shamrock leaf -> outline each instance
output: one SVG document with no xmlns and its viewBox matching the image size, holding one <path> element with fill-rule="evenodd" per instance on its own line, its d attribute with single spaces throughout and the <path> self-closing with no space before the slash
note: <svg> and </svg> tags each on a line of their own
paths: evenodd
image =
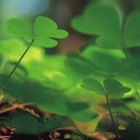
<svg viewBox="0 0 140 140">
<path fill-rule="evenodd" d="M 128 47 L 133 47 L 133 46 L 135 47 L 140 45 L 140 27 L 139 29 L 140 21 L 140 12 L 135 12 L 131 14 L 128 18 L 125 25 L 124 31 L 124 35 L 125 45 Z"/>
<path fill-rule="evenodd" d="M 130 91 L 131 91 L 131 89 L 127 87 L 124 87 L 119 81 L 112 79 L 105 79 L 103 83 L 104 85 L 104 89 L 105 87 L 106 92 L 110 97 L 115 98 L 115 97 L 118 98 L 124 95 L 124 93 L 126 93 Z"/>
<path fill-rule="evenodd" d="M 82 33 L 89 35 L 95 35 L 97 36 L 96 43 L 99 46 L 103 48 L 114 49 L 119 49 L 123 48 L 136 47 L 140 45 L 140 29 L 138 28 L 140 24 L 140 12 L 134 12 L 129 16 L 125 22 L 123 21 L 122 14 L 121 10 L 120 9 L 115 1 L 110 1 L 106 0 L 104 1 L 100 1 L 96 3 L 91 4 L 87 6 L 83 14 L 83 15 L 78 16 L 72 20 L 72 27 L 76 30 Z M 122 24 L 124 22 L 124 26 L 124 28 L 123 28 Z"/>
<path fill-rule="evenodd" d="M 55 22 L 52 20 L 46 17 L 40 16 L 36 19 L 34 26 L 34 36 L 36 40 L 35 40 L 34 44 L 37 45 L 45 47 L 53 47 L 57 45 L 57 41 L 53 39 L 56 38 L 54 39 L 59 39 L 67 37 L 68 33 L 66 31 L 59 29 L 58 28 Z"/>
<path fill-rule="evenodd" d="M 105 79 L 103 82 L 104 87 L 103 85 L 96 80 L 92 78 L 86 78 L 84 79 L 83 80 L 83 84 L 82 82 L 81 87 L 85 89 L 93 92 L 97 94 L 103 95 L 107 95 L 106 94 L 111 98 L 119 98 L 125 94 L 123 93 L 126 93 L 130 91 L 131 91 L 131 89 L 127 87 L 124 87 L 119 81 L 112 79 Z"/>
<path fill-rule="evenodd" d="M 13 34 L 17 37 L 22 37 L 26 40 L 24 41 L 30 42 L 32 39 L 33 33 L 32 35 L 32 30 L 29 24 L 27 24 L 29 23 L 21 19 L 16 18 L 12 18 L 14 19 L 11 19 L 7 21 L 8 31 Z"/>
<path fill-rule="evenodd" d="M 115 5 L 110 5 L 109 1 L 108 4 L 103 3 L 99 4 L 92 4 L 87 6 L 83 15 L 77 17 L 73 19 L 72 23 L 72 27 L 78 31 L 89 35 L 97 35 L 96 43 L 101 47 L 108 48 L 121 48 L 121 42 L 120 38 L 121 33 L 122 17 L 121 12 L 119 8 L 114 6 Z"/>
<path fill-rule="evenodd" d="M 95 93 L 102 94 L 100 95 L 105 95 L 105 92 L 103 86 L 96 80 L 92 78 L 85 78 L 84 80 L 83 78 L 83 83 L 81 85 L 82 88 L 86 89 Z"/>
<path fill-rule="evenodd" d="M 17 36 L 18 37 L 22 37 L 26 41 L 29 43 L 33 40 L 34 40 L 34 45 L 45 47 L 53 47 L 57 45 L 57 41 L 54 39 L 60 39 L 64 38 L 68 36 L 68 33 L 65 31 L 61 29 L 58 29 L 57 24 L 52 20 L 46 17 L 40 16 L 35 20 L 34 29 L 34 31 L 33 32 L 30 26 L 26 21 L 19 19 L 16 18 L 8 20 L 7 24 L 8 28 L 8 31 Z"/>
</svg>

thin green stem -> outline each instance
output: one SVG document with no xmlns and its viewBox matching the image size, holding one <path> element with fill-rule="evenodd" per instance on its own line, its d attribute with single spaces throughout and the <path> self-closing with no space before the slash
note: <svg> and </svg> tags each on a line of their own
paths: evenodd
<svg viewBox="0 0 140 140">
<path fill-rule="evenodd" d="M 105 95 L 106 99 L 109 112 L 112 122 L 114 128 L 114 132 L 117 140 L 119 140 L 119 138 L 116 125 L 114 120 L 113 115 L 111 109 L 111 107 L 109 101 L 108 95 L 105 91 Z"/>
<path fill-rule="evenodd" d="M 32 40 L 25 51 L 24 52 L 16 64 L 12 70 L 9 74 L 7 78 L 5 83 L 3 84 L 7 84 L 6 83 L 14 73 L 22 60 L 23 59 L 25 55 L 31 47 L 35 40 L 36 39 L 32 39 Z M 2 89 L 4 85 L 2 85 L 1 89 Z"/>
<path fill-rule="evenodd" d="M 127 49 L 124 48 L 122 49 L 127 59 L 131 58 L 130 57 L 130 54 L 129 56 Z"/>
<path fill-rule="evenodd" d="M 138 99 L 139 101 L 140 99 L 140 95 L 136 88 L 133 89 L 135 89 L 135 93 Z"/>
</svg>

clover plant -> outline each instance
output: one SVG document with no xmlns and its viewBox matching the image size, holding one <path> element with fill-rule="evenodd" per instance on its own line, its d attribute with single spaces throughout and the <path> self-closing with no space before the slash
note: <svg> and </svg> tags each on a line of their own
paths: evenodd
<svg viewBox="0 0 140 140">
<path fill-rule="evenodd" d="M 34 28 L 33 32 L 30 26 L 26 21 L 19 19 L 12 19 L 7 22 L 8 27 L 8 31 L 9 31 L 16 36 L 19 37 L 23 38 L 25 41 L 29 43 L 29 44 L 26 50 L 23 54 L 14 68 L 9 75 L 9 77 L 13 74 L 20 62 L 26 53 L 33 44 L 39 46 L 48 48 L 51 47 L 55 47 L 57 45 L 57 41 L 54 39 L 59 39 L 64 38 L 69 34 L 65 31 L 60 29 L 59 30 L 55 22 L 50 19 L 46 17 L 41 17 L 41 16 L 37 18 L 34 25 Z"/>
<path fill-rule="evenodd" d="M 140 54 L 136 55 L 132 50 L 135 48 L 138 49 L 140 44 L 140 29 L 138 28 L 140 23 L 140 11 L 132 11 L 129 15 L 125 15 L 120 6 L 115 0 L 99 0 L 94 2 L 90 1 L 85 7 L 84 11 L 79 15 L 75 16 L 71 21 L 71 27 L 76 31 L 87 36 L 86 42 L 82 49 L 78 53 L 65 55 L 59 54 L 52 56 L 44 53 L 44 48 L 51 48 L 57 46 L 58 39 L 62 39 L 68 36 L 68 32 L 58 28 L 57 24 L 54 21 L 47 17 L 40 16 L 36 18 L 32 28 L 27 21 L 17 18 L 11 19 L 7 21 L 7 30 L 15 37 L 14 39 L 0 40 L 0 74 L 1 72 L 0 81 L 1 84 L 0 97 L 1 102 L 5 101 L 13 105 L 18 104 L 24 111 L 19 110 L 12 114 L 10 114 L 10 119 L 0 119 L 0 125 L 12 126 L 16 129 L 16 133 L 33 134 L 33 135 L 52 131 L 56 129 L 68 127 L 73 127 L 79 130 L 78 132 L 83 134 L 99 130 L 98 125 L 109 110 L 111 121 L 111 126 L 113 126 L 113 132 L 118 140 L 120 139 L 120 133 L 122 126 L 126 130 L 131 127 L 129 120 L 136 122 L 138 127 L 140 126 L 140 119 L 139 115 L 140 109 L 138 108 L 140 99 L 139 90 L 140 92 Z M 24 126 L 23 118 L 25 118 L 29 121 L 29 126 Z M 39 116 L 40 123 L 37 112 L 45 113 L 45 118 Z M 0 115 L 6 110 L 0 109 Z M 46 114 L 49 112 L 52 116 L 48 117 Z M 80 128 L 83 125 L 87 125 L 86 127 Z M 138 133 L 135 137 L 139 139 Z M 121 121 L 117 121 L 116 116 Z M 122 125 L 119 125 L 122 120 Z M 106 111 L 106 104 L 108 109 Z M 90 125 L 89 129 L 86 128 Z"/>
<path fill-rule="evenodd" d="M 78 80 L 83 79 L 83 84 L 81 84 L 81 87 L 93 92 L 93 93 L 97 93 L 101 95 L 105 95 L 108 107 L 109 112 L 114 126 L 114 132 L 118 140 L 119 138 L 118 129 L 116 126 L 110 106 L 109 99 L 117 99 L 115 100 L 122 99 L 123 94 L 129 92 L 133 89 L 131 93 L 134 97 L 136 94 L 136 103 L 140 93 L 136 92 L 139 91 L 139 65 L 139 56 L 135 56 L 127 49 L 135 47 L 139 47 L 140 43 L 140 31 L 138 27 L 140 20 L 140 11 L 135 11 L 131 13 L 131 14 L 124 18 L 123 12 L 120 7 L 116 1 L 107 1 L 109 0 L 101 1 L 102 0 L 94 2 L 90 2 L 85 8 L 84 12 L 80 15 L 74 18 L 71 23 L 72 27 L 77 31 L 83 34 L 90 36 L 94 40 L 86 43 L 90 45 L 85 45 L 84 50 L 80 54 L 73 58 L 68 56 L 67 64 L 73 72 L 80 76 Z M 129 87 L 125 87 L 118 81 L 121 81 Z M 135 118 L 133 113 L 130 110 L 132 109 L 127 109 L 132 113 L 131 115 Z M 102 86 L 102 80 L 104 86 Z M 99 80 L 94 80 L 97 78 Z M 94 79 L 90 77 L 96 78 Z"/>
<path fill-rule="evenodd" d="M 108 106 L 109 111 L 112 121 L 112 122 L 114 126 L 114 131 L 117 139 L 119 139 L 119 137 L 117 133 L 118 133 L 117 131 L 117 127 L 116 127 L 114 119 L 112 113 L 109 101 L 109 98 L 118 98 L 120 97 L 125 93 L 129 92 L 131 89 L 127 87 L 125 87 L 119 82 L 115 80 L 111 79 L 105 79 L 103 82 L 104 87 L 103 85 L 96 80 L 92 78 L 86 78 L 83 80 L 83 84 L 81 84 L 81 87 L 93 92 L 97 94 L 105 95 L 107 104 Z"/>
</svg>

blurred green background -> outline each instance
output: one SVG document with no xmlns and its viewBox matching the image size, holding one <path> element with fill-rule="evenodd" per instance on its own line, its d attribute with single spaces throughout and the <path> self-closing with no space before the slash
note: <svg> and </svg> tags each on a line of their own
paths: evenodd
<svg viewBox="0 0 140 140">
<path fill-rule="evenodd" d="M 118 79 L 126 85 L 132 88 L 132 93 L 136 96 L 135 88 L 139 87 L 139 69 L 139 65 L 140 58 L 135 57 L 129 62 L 122 50 L 106 50 L 95 45 L 95 35 L 90 36 L 76 31 L 71 27 L 71 20 L 77 15 L 82 14 L 86 5 L 94 5 L 93 2 L 100 0 L 23 0 L 0 0 L 0 36 L 1 37 L 0 44 L 0 60 L 1 68 L 0 70 L 1 74 L 5 74 L 9 73 L 21 55 L 24 51 L 27 44 L 23 41 L 15 38 L 11 39 L 9 34 L 6 31 L 6 21 L 11 18 L 17 17 L 28 20 L 32 26 L 36 17 L 40 15 L 47 16 L 53 19 L 57 23 L 59 27 L 69 31 L 69 36 L 65 39 L 59 40 L 59 45 L 55 48 L 44 49 L 33 46 L 23 60 L 20 66 L 12 78 L 6 85 L 6 90 L 9 94 L 26 102 L 32 102 L 34 103 L 43 110 L 53 112 L 62 115 L 68 116 L 74 120 L 86 122 L 87 121 L 92 121 L 95 116 L 94 111 L 99 113 L 99 115 L 103 115 L 106 111 L 103 106 L 105 103 L 105 97 L 95 94 L 91 94 L 91 92 L 81 88 L 80 85 L 82 79 L 87 76 L 93 76 L 100 81 L 106 78 L 110 77 Z M 124 20 L 132 11 L 136 11 L 140 9 L 140 0 L 109 0 L 118 2 L 123 12 Z M 140 52 L 139 46 L 126 49 L 134 56 Z M 132 103 L 131 107 L 136 109 L 139 111 L 137 103 L 138 102 Z M 94 126 L 98 123 L 98 119 L 94 125 Z M 4 79 L 1 76 L 1 81 Z M 100 107 L 96 104 L 102 105 Z M 73 55 L 69 53 L 75 53 Z"/>
</svg>

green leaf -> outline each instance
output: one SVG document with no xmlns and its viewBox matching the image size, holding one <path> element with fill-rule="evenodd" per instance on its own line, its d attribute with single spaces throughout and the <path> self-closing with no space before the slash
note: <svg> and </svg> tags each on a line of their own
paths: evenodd
<svg viewBox="0 0 140 140">
<path fill-rule="evenodd" d="M 7 23 L 8 28 L 7 28 L 9 32 L 10 32 L 16 36 L 18 37 L 22 37 L 26 40 L 24 41 L 30 42 L 32 39 L 32 31 L 30 25 L 28 24 L 29 23 L 21 19 L 15 18 L 12 19 L 8 20 Z"/>
<path fill-rule="evenodd" d="M 72 79 L 76 78 L 74 79 L 81 79 L 79 78 L 84 77 L 90 75 L 92 72 L 93 74 L 94 68 L 94 67 L 92 63 L 87 59 L 81 56 L 73 54 L 70 55 L 69 54 L 65 62 L 66 66 L 70 69 L 71 73 L 75 74 L 75 77 Z"/>
<path fill-rule="evenodd" d="M 65 117 L 57 115 L 55 115 L 51 118 L 49 118 L 43 121 L 43 123 L 41 123 L 40 127 L 41 129 L 37 132 L 40 134 L 52 131 L 56 129 L 68 127 L 72 127 L 73 126 L 73 122 L 69 119 Z"/>
<path fill-rule="evenodd" d="M 16 111 L 16 112 L 10 115 L 8 120 L 3 120 L 3 124 L 6 126 L 10 126 L 11 127 L 16 128 L 16 133 L 23 134 L 36 134 L 38 131 L 39 130 L 38 125 L 38 119 L 36 118 L 32 115 L 28 113 L 20 111 Z M 29 125 L 26 125 L 27 124 Z"/>
<path fill-rule="evenodd" d="M 45 37 L 47 38 L 43 37 L 37 37 L 35 40 L 34 44 L 38 46 L 50 48 L 54 47 L 58 44 L 56 40 L 49 38 Z"/>
<path fill-rule="evenodd" d="M 57 45 L 57 41 L 54 39 L 60 39 L 64 38 L 68 36 L 68 32 L 65 31 L 61 29 L 58 29 L 58 27 L 56 23 L 54 21 L 47 17 L 40 16 L 35 20 L 34 29 L 34 36 L 33 36 L 31 27 L 30 26 L 26 21 L 16 18 L 17 19 L 12 19 L 8 20 L 7 24 L 8 28 L 8 31 L 17 36 L 18 37 L 23 37 L 27 42 L 31 42 L 32 39 L 35 39 L 34 44 L 38 46 L 50 48 L 51 47 L 55 47 Z"/>
<path fill-rule="evenodd" d="M 49 132 L 55 129 L 60 128 L 71 126 L 73 125 L 72 121 L 69 121 L 71 120 L 65 118 L 65 117 L 58 116 L 54 116 L 51 118 L 47 118 L 41 122 L 39 122 L 38 118 L 35 117 L 29 113 L 21 111 L 17 111 L 15 112 L 14 112 L 10 114 L 8 119 L 3 120 L 2 124 L 6 126 L 9 126 L 15 128 L 15 132 L 18 134 L 26 134 L 35 135 Z M 28 123 L 28 125 L 24 125 L 26 124 Z"/>
<path fill-rule="evenodd" d="M 78 111 L 82 111 L 88 109 L 89 108 L 89 104 L 88 103 L 80 102 L 70 102 L 66 104 L 68 105 L 67 106 L 70 112 L 71 111 L 73 113 Z"/>
<path fill-rule="evenodd" d="M 121 10 L 117 7 L 113 5 L 111 7 L 110 4 L 105 4 L 104 2 L 100 4 L 92 4 L 87 6 L 83 15 L 77 17 L 73 19 L 72 23 L 72 27 L 78 31 L 85 34 L 90 35 L 97 35 L 96 43 L 101 47 L 106 48 L 113 48 L 117 49 L 122 47 L 120 38 L 121 32 L 122 19 Z M 109 0 L 108 3 L 110 3 Z"/>
<path fill-rule="evenodd" d="M 66 102 L 67 104 L 68 100 L 67 97 L 62 94 L 59 93 L 61 92 L 55 89 L 52 89 L 45 86 L 41 85 L 37 83 L 35 85 L 34 81 L 25 83 L 26 82 L 19 83 L 15 82 L 18 80 L 12 80 L 10 79 L 6 84 L 5 88 L 7 92 L 10 96 L 15 97 L 15 98 L 23 101 L 24 102 L 28 103 L 32 103 L 36 104 L 39 108 L 45 111 L 47 111 L 62 115 L 66 115 L 67 111 Z M 1 75 L 0 78 L 0 83 L 2 83 L 5 78 L 6 77 Z"/>
<path fill-rule="evenodd" d="M 12 103 L 16 101 L 17 99 L 13 96 L 11 96 L 7 93 L 1 89 L 0 92 L 0 102 L 6 101 L 7 102 Z"/>
<path fill-rule="evenodd" d="M 114 49 L 103 49 L 97 46 L 93 45 L 91 46 L 86 46 L 86 49 L 82 52 L 82 56 L 85 57 L 94 64 L 94 72 L 103 74 L 104 75 L 105 73 L 106 77 L 108 75 L 115 75 L 119 73 L 119 74 L 128 72 L 124 70 L 128 70 L 128 63 L 127 63 L 124 61 L 126 57 L 123 52 L 122 50 Z"/>
<path fill-rule="evenodd" d="M 46 34 L 51 32 L 57 29 L 57 24 L 52 20 L 46 17 L 40 16 L 36 18 L 34 26 L 34 33 L 35 37 L 41 36 L 42 35 L 46 35 Z"/>
<path fill-rule="evenodd" d="M 55 39 L 59 39 L 64 38 L 68 36 L 68 33 L 66 31 L 59 29 L 58 28 L 56 23 L 52 20 L 46 17 L 40 16 L 38 17 L 37 18 L 34 25 L 34 34 L 35 40 L 34 44 L 37 45 L 45 47 L 55 47 L 57 45 L 57 41 L 53 40 Z"/>
<path fill-rule="evenodd" d="M 119 81 L 112 79 L 105 79 L 103 82 L 106 92 L 109 96 L 110 97 L 115 98 L 119 98 L 125 94 L 123 93 L 126 93 L 130 91 L 131 91 L 131 89 L 127 87 L 124 87 Z"/>
<path fill-rule="evenodd" d="M 68 32 L 65 31 L 61 29 L 58 29 L 53 32 L 52 30 L 49 34 L 49 37 L 60 39 L 64 38 L 68 36 Z"/>
<path fill-rule="evenodd" d="M 95 112 L 89 111 L 80 111 L 82 112 L 77 112 L 70 114 L 69 113 L 70 118 L 71 118 L 76 121 L 81 122 L 87 122 L 92 121 L 96 118 L 97 118 L 99 114 Z"/>
<path fill-rule="evenodd" d="M 93 91 L 94 93 L 98 93 L 102 95 L 105 95 L 105 92 L 103 86 L 96 80 L 92 78 L 87 78 L 83 79 L 83 84 L 81 84 L 81 87 L 86 89 L 90 91 Z"/>
<path fill-rule="evenodd" d="M 129 16 L 126 22 L 124 30 L 124 39 L 126 47 L 135 47 L 140 45 L 140 27 L 139 29 L 140 21 L 140 12 L 135 12 Z"/>
</svg>

